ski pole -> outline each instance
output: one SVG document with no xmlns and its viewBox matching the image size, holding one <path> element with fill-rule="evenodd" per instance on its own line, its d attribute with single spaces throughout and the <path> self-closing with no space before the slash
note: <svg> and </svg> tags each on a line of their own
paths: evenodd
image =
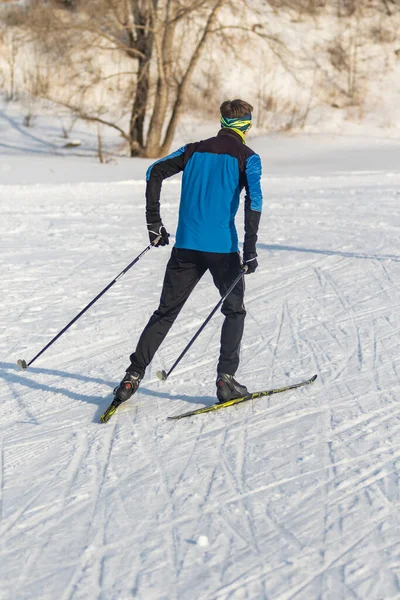
<svg viewBox="0 0 400 600">
<path fill-rule="evenodd" d="M 220 300 L 205 320 L 201 326 L 171 367 L 167 373 L 165 370 L 157 371 L 156 376 L 162 381 L 166 381 L 169 376 L 189 349 L 213 316 L 218 309 L 234 288 L 237 284 L 241 278 L 247 271 L 247 267 L 246 265 L 241 268 L 240 273 L 231 285 L 225 294 Z"/>
<path fill-rule="evenodd" d="M 135 264 L 141 259 L 143 255 L 149 251 L 151 247 L 156 245 L 162 236 L 159 236 L 152 242 L 114 279 L 83 309 L 79 313 L 76 317 L 69 322 L 41 351 L 27 363 L 24 359 L 20 359 L 16 362 L 21 369 L 26 369 L 40 356 L 63 334 L 103 295 Z"/>
</svg>

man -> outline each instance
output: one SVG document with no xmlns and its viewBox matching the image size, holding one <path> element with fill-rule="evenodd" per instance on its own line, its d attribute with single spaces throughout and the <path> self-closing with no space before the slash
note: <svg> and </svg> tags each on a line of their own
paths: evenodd
<svg viewBox="0 0 400 600">
<path fill-rule="evenodd" d="M 245 231 L 242 262 L 247 266 L 247 273 L 253 273 L 258 266 L 256 248 L 257 234 L 262 206 L 260 157 L 245 145 L 245 136 L 251 126 L 253 106 L 241 100 L 224 101 L 221 107 L 221 128 L 216 137 L 187 145 L 151 165 L 146 174 L 146 216 L 150 243 L 161 237 L 156 247 L 169 245 L 169 236 L 160 217 L 160 195 L 163 180 L 183 170 L 183 175 L 176 242 L 166 269 L 160 303 L 141 335 L 136 350 L 130 357 L 131 362 L 122 381 L 115 390 L 115 399 L 121 402 L 128 400 L 137 390 L 146 369 L 193 289 L 208 269 L 222 297 L 240 272 L 241 264 L 234 218 L 238 209 L 241 191 L 245 187 Z M 221 311 L 225 316 L 221 334 L 220 356 L 217 368 L 217 397 L 220 402 L 246 395 L 248 390 L 234 379 L 239 362 L 239 352 L 246 312 L 243 304 L 244 286 L 243 277 L 223 303 Z"/>
</svg>

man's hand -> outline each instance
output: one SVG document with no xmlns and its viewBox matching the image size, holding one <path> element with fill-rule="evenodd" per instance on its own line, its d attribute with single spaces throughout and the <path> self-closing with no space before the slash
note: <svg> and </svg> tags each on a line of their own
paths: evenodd
<svg viewBox="0 0 400 600">
<path fill-rule="evenodd" d="M 162 237 L 154 245 L 158 247 L 161 246 L 169 245 L 169 234 L 166 230 L 161 220 L 153 223 L 147 223 L 149 237 L 150 243 L 154 243 L 160 235 Z"/>
<path fill-rule="evenodd" d="M 247 268 L 246 274 L 249 274 L 254 273 L 258 266 L 257 255 L 258 254 L 254 252 L 250 253 L 246 253 L 246 251 L 243 256 L 243 265 L 248 267 Z"/>
</svg>

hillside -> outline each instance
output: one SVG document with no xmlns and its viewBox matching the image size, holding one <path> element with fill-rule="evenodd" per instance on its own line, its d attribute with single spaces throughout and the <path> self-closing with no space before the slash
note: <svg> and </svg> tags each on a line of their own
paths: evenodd
<svg viewBox="0 0 400 600">
<path fill-rule="evenodd" d="M 242 96 L 255 106 L 255 132 L 328 133 L 361 136 L 367 131 L 381 137 L 399 137 L 400 14 L 397 2 L 359 0 L 293 2 L 292 0 L 244 1 L 240 12 L 230 0 L 218 0 L 221 7 L 211 32 L 199 55 L 182 100 L 183 110 L 176 137 L 181 129 L 215 121 L 222 99 Z M 116 9 L 108 14 L 109 7 L 122 4 L 91 0 L 88 2 L 3 2 L 0 10 L 0 80 L 2 84 L 2 99 L 12 105 L 17 104 L 28 127 L 34 127 L 36 117 L 44 112 L 59 119 L 59 133 L 67 139 L 73 138 L 79 118 L 90 119 L 96 136 L 106 137 L 119 131 L 119 138 L 114 141 L 113 153 L 128 154 L 129 127 L 143 117 L 143 123 L 135 134 L 148 138 L 148 130 L 166 132 L 194 46 L 203 28 L 210 2 L 205 2 L 203 9 L 189 9 L 193 5 L 183 2 L 188 14 L 180 19 L 178 25 L 168 33 L 169 22 L 160 5 L 155 31 L 161 40 L 168 34 L 171 38 L 169 52 L 159 57 L 154 49 L 142 70 L 136 59 L 141 26 L 132 33 Z M 145 104 L 138 106 L 138 86 L 146 78 Z M 128 33 L 134 38 L 129 48 L 125 39 Z M 164 80 L 166 87 L 161 93 L 159 87 Z M 146 155 L 156 156 L 157 149 Z"/>
</svg>

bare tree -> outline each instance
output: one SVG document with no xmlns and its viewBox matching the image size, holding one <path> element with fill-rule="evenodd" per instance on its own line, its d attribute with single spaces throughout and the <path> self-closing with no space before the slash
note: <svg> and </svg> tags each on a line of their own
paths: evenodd
<svg viewBox="0 0 400 600">
<path fill-rule="evenodd" d="M 113 128 L 121 135 L 132 156 L 155 157 L 167 154 L 173 140 L 182 110 L 190 102 L 206 114 L 205 108 L 217 102 L 226 68 L 233 64 L 237 72 L 242 64 L 246 72 L 249 63 L 254 75 L 254 58 L 262 45 L 267 60 L 262 59 L 262 76 L 252 78 L 250 93 L 265 115 L 258 122 L 272 121 L 271 116 L 291 112 L 291 123 L 295 122 L 294 113 L 301 115 L 301 124 L 318 101 L 339 107 L 355 105 L 363 97 L 370 72 L 371 54 L 382 55 L 385 41 L 397 37 L 399 0 L 30 0 L 29 8 L 18 14 L 19 35 L 23 35 L 24 49 L 16 54 L 11 52 L 4 72 L 9 75 L 9 86 L 14 93 L 17 62 L 21 62 L 27 91 L 47 98 L 67 108 L 74 116 Z M 329 29 L 320 26 L 326 13 L 332 25 Z M 308 29 L 306 19 L 311 19 L 316 27 Z M 382 64 L 374 58 L 375 70 Z M 201 69 L 193 76 L 201 60 Z"/>
<path fill-rule="evenodd" d="M 21 37 L 19 32 L 15 28 L 9 27 L 1 32 L 0 40 L 3 46 L 3 57 L 5 58 L 9 73 L 9 89 L 6 96 L 7 100 L 12 100 L 15 96 L 15 90 L 16 68 L 17 57 L 21 47 Z"/>
<path fill-rule="evenodd" d="M 69 94 L 57 100 L 83 118 L 116 128 L 129 143 L 131 156 L 156 157 L 167 153 L 173 139 L 192 76 L 208 40 L 213 34 L 218 13 L 230 0 L 87 0 L 83 2 L 76 1 L 67 10 L 60 8 L 60 1 L 53 0 L 52 5 L 38 1 L 28 15 L 27 23 L 33 40 L 41 44 L 43 50 L 55 54 L 68 73 Z M 111 85 L 111 80 L 116 74 L 105 74 L 96 62 L 96 50 L 112 55 L 121 54 L 133 65 L 126 72 L 126 84 L 121 98 L 124 119 L 129 109 L 129 129 L 118 123 L 118 119 L 110 119 L 106 106 L 84 101 L 93 96 L 93 88 L 101 82 L 103 89 L 106 81 Z M 86 62 L 83 76 L 77 71 L 83 67 L 77 59 L 78 55 Z M 70 86 L 75 80 L 80 86 Z"/>
</svg>

